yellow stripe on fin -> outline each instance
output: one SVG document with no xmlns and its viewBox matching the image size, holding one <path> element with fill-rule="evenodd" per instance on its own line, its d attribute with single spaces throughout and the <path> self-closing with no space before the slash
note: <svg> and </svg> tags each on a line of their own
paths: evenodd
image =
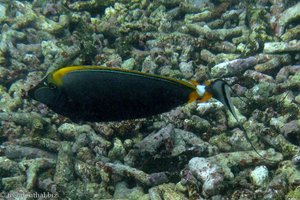
<svg viewBox="0 0 300 200">
<path fill-rule="evenodd" d="M 142 75 L 146 77 L 150 77 L 162 79 L 176 83 L 184 85 L 194 90 L 196 89 L 196 86 L 192 83 L 187 81 L 179 80 L 169 77 L 162 76 L 153 74 L 149 74 L 133 70 L 128 70 L 119 68 L 99 66 L 68 66 L 70 67 L 65 67 L 57 70 L 53 72 L 52 73 L 49 77 L 50 77 L 50 80 L 47 81 L 54 83 L 57 86 L 61 86 L 62 84 L 62 78 L 67 74 L 73 71 L 80 70 L 107 70 L 125 72 L 140 75 Z"/>
</svg>

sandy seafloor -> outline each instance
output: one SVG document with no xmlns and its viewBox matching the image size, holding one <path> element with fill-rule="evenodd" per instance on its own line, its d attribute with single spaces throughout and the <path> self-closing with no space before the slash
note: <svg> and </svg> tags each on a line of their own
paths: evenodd
<svg viewBox="0 0 300 200">
<path fill-rule="evenodd" d="M 0 0 L 0 179 L 0 199 L 90 199 L 170 200 L 199 199 L 287 199 L 291 200 L 300 199 L 300 105 L 300 3 L 296 0 L 250 0 L 246 1 L 228 0 L 105 0 L 74 1 L 70 0 L 40 0 L 26 1 Z M 236 121 L 219 102 L 213 99 L 205 103 L 193 103 L 181 106 L 163 114 L 145 119 L 100 123 L 76 123 L 50 110 L 42 104 L 27 97 L 27 91 L 39 82 L 46 73 L 70 65 L 99 65 L 140 71 L 185 80 L 195 80 L 199 82 L 219 78 L 226 80 L 236 93 L 232 98 L 240 120 L 254 145 L 265 159 L 256 154 L 246 140 Z"/>
</svg>

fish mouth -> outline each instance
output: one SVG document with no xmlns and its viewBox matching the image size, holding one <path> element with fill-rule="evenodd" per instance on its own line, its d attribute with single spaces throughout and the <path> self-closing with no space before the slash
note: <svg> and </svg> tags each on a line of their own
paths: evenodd
<svg viewBox="0 0 300 200">
<path fill-rule="evenodd" d="M 34 97 L 34 94 L 36 90 L 36 86 L 31 88 L 27 91 L 27 97 L 32 99 L 36 99 Z"/>
<path fill-rule="evenodd" d="M 31 87 L 27 92 L 27 97 L 28 97 L 32 99 L 36 100 L 35 92 L 38 91 L 36 90 L 44 86 L 42 83 L 38 83 L 37 85 Z"/>
</svg>

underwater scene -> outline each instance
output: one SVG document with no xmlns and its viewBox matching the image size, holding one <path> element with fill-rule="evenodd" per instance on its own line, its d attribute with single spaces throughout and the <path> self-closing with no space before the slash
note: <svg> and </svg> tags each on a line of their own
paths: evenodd
<svg viewBox="0 0 300 200">
<path fill-rule="evenodd" d="M 300 200 L 300 0 L 81 0 L 0 0 L 0 199 L 40 200 L 44 199 L 97 200 L 105 199 L 126 200 L 199 200 L 203 199 L 220 200 L 282 200 Z"/>
</svg>

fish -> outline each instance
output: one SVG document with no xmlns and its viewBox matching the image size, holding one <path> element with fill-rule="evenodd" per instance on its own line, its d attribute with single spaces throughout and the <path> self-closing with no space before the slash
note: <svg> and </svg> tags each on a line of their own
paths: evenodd
<svg viewBox="0 0 300 200">
<path fill-rule="evenodd" d="M 67 117 L 75 122 L 86 121 L 95 122 L 118 121 L 133 119 L 144 118 L 170 111 L 172 109 L 181 105 L 192 102 L 196 100 L 202 102 L 206 101 L 213 96 L 205 90 L 205 85 L 201 85 L 194 81 L 192 82 L 180 80 L 173 78 L 118 68 L 99 66 L 69 66 L 57 70 L 47 74 L 39 84 L 28 91 L 28 96 L 35 100 L 47 105 L 50 109 L 57 113 Z"/>
<path fill-rule="evenodd" d="M 90 122 L 98 122 L 119 121 L 132 119 L 145 118 L 170 111 L 172 109 L 182 105 L 196 101 L 201 103 L 207 101 L 212 98 L 219 100 L 224 106 L 235 118 L 247 141 L 258 155 L 265 159 L 256 149 L 248 136 L 246 131 L 239 121 L 231 101 L 231 88 L 223 79 L 217 79 L 203 82 L 205 84 L 200 84 L 196 81 L 185 81 L 163 76 L 145 73 L 133 70 L 129 70 L 118 68 L 99 66 L 67 66 L 49 73 L 44 77 L 42 81 L 28 91 L 29 97 L 46 105 L 53 111 L 70 119 L 75 122 L 89 121 Z"/>
</svg>

